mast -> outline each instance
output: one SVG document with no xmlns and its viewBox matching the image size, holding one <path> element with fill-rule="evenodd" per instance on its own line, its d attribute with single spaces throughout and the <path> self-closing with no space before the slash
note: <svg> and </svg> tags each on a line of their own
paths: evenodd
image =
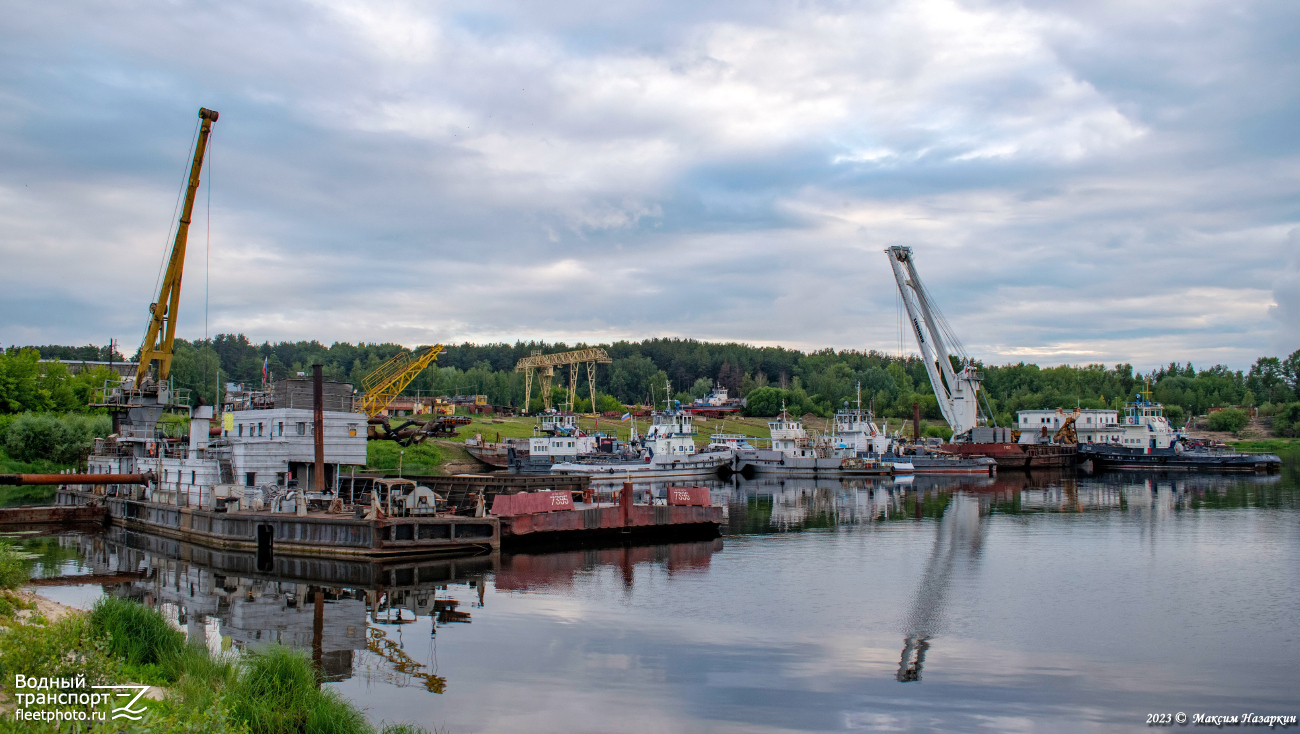
<svg viewBox="0 0 1300 734">
<path fill-rule="evenodd" d="M 894 246 L 886 250 L 904 304 L 941 412 L 954 432 L 954 441 L 978 424 L 977 394 L 983 377 L 970 364 L 965 365 L 959 375 L 954 373 L 949 346 L 946 342 L 937 307 L 931 302 L 914 267 L 911 247 Z"/>
<path fill-rule="evenodd" d="M 212 125 L 218 118 L 218 112 L 201 107 L 198 114 L 202 122 L 190 171 L 188 188 L 168 264 L 157 299 L 150 305 L 150 322 L 142 345 L 135 381 L 136 389 L 141 387 L 154 361 L 158 362 L 157 380 L 161 382 L 167 379 L 173 355 L 173 346 L 188 232 L 203 160 Z"/>
</svg>

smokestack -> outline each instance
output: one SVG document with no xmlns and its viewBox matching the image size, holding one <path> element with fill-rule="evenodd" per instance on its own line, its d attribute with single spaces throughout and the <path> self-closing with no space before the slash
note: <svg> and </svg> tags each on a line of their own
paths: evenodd
<svg viewBox="0 0 1300 734">
<path fill-rule="evenodd" d="M 314 478 L 315 490 L 319 492 L 325 491 L 324 427 L 323 410 L 323 380 L 322 365 L 316 363 L 313 367 L 313 398 L 314 420 L 314 439 L 315 455 Z"/>
<path fill-rule="evenodd" d="M 913 416 L 913 427 L 914 441 L 919 441 L 920 435 L 920 430 L 919 426 L 920 418 L 919 402 L 913 402 L 912 406 Z"/>
</svg>

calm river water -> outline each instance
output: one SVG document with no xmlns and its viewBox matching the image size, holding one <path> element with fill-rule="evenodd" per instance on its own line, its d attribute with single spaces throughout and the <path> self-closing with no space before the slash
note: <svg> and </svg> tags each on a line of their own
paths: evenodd
<svg viewBox="0 0 1300 734">
<path fill-rule="evenodd" d="M 1005 473 L 996 479 L 917 478 L 909 483 L 793 480 L 713 483 L 715 503 L 727 505 L 728 527 L 718 541 L 406 564 L 281 563 L 274 574 L 258 574 L 248 558 L 117 531 L 27 539 L 49 574 L 151 569 L 151 578 L 110 586 L 42 588 L 50 598 L 85 606 L 105 592 L 153 602 L 214 651 L 278 640 L 313 650 L 338 691 L 365 708 L 374 720 L 410 721 L 458 734 L 473 732 L 1106 731 L 1147 728 L 1148 713 L 1300 715 L 1300 484 L 1294 464 L 1279 477 L 1033 474 Z M 325 589 L 318 617 L 314 589 Z"/>
</svg>

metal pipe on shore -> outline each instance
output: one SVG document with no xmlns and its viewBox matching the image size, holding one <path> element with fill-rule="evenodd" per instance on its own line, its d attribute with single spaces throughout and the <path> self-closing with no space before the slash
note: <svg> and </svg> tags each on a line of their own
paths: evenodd
<svg viewBox="0 0 1300 734">
<path fill-rule="evenodd" d="M 52 485 L 75 484 L 149 484 L 155 482 L 156 478 L 152 471 L 141 474 L 0 474 L 0 485 Z"/>
</svg>

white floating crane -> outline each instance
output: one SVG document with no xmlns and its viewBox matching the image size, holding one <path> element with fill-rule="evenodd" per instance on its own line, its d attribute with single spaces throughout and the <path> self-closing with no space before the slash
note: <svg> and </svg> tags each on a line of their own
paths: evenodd
<svg viewBox="0 0 1300 734">
<path fill-rule="evenodd" d="M 953 443 L 969 440 L 969 431 L 978 425 L 979 419 L 978 393 L 983 376 L 975 368 L 940 311 L 922 284 L 914 266 L 911 247 L 893 246 L 885 251 L 889 257 L 901 297 L 906 309 L 941 412 L 953 431 Z M 954 373 L 953 357 L 957 358 L 962 370 Z"/>
</svg>

